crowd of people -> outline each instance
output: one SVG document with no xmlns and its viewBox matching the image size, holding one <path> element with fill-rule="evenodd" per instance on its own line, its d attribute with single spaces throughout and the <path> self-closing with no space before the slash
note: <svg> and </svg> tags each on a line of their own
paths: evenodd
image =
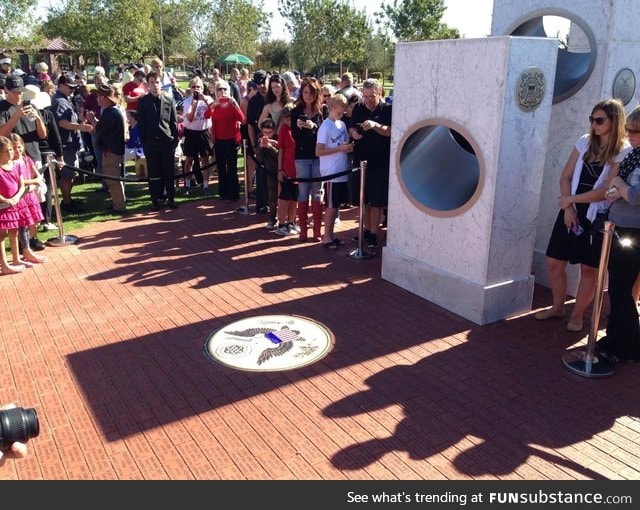
<svg viewBox="0 0 640 510">
<path fill-rule="evenodd" d="M 52 79 L 44 62 L 36 64 L 31 74 L 5 67 L 0 74 L 3 97 L 0 107 L 0 137 L 18 133 L 24 140 L 25 154 L 44 169 L 47 153 L 53 153 L 57 162 L 56 179 L 61 195 L 60 207 L 63 213 L 82 212 L 82 203 L 71 195 L 78 169 L 87 159 L 103 180 L 103 189 L 111 198 L 110 212 L 126 214 L 125 160 L 143 161 L 152 210 L 176 209 L 176 189 L 186 195 L 197 193 L 212 196 L 217 173 L 217 197 L 229 203 L 239 202 L 241 191 L 238 161 L 242 153 L 247 169 L 246 183 L 257 215 L 266 215 L 268 228 L 278 235 L 298 235 L 301 242 L 319 242 L 330 250 L 345 243 L 334 235 L 333 225 L 339 218 L 339 207 L 359 204 L 359 183 L 350 170 L 366 159 L 369 170 L 365 192 L 365 243 L 377 249 L 387 203 L 390 142 L 391 105 L 384 100 L 383 87 L 375 80 L 366 80 L 356 88 L 353 73 L 344 73 L 339 82 L 326 83 L 313 77 L 301 77 L 299 72 L 272 73 L 257 69 L 251 77 L 246 69 L 231 69 L 228 79 L 217 68 L 208 76 L 198 70 L 184 91 L 157 57 L 144 67 L 130 66 L 118 70 L 122 83 L 112 83 L 102 68 L 96 67 L 91 87 L 84 72 L 64 73 Z M 41 229 L 55 229 L 48 171 L 42 175 Z M 27 243 L 33 251 L 44 249 L 33 227 Z M 3 270 L 10 273 L 10 263 L 3 266 Z"/>
</svg>

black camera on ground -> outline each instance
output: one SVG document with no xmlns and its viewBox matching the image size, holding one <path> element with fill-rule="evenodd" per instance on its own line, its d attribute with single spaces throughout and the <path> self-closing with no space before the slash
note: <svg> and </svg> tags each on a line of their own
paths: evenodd
<svg viewBox="0 0 640 510">
<path fill-rule="evenodd" d="M 13 442 L 19 442 L 26 443 L 30 438 L 39 436 L 39 422 L 36 410 L 32 408 L 15 407 L 17 408 L 0 410 L 0 450 L 4 451 L 10 449 Z"/>
</svg>

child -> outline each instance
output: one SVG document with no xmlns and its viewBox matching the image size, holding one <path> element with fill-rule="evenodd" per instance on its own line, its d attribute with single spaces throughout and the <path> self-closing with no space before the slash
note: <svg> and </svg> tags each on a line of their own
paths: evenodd
<svg viewBox="0 0 640 510">
<path fill-rule="evenodd" d="M 19 214 L 19 224 L 18 235 L 23 259 L 22 263 L 29 268 L 32 264 L 45 262 L 47 258 L 36 256 L 32 249 L 35 245 L 34 239 L 36 239 L 37 226 L 44 218 L 40 204 L 33 190 L 27 189 L 16 207 Z M 17 133 L 11 133 L 11 139 L 13 146 L 13 159 L 14 167 L 22 179 L 25 186 L 35 187 L 41 185 L 43 180 L 31 158 L 25 154 L 23 139 Z M 22 262 L 14 255 L 14 265 Z"/>
<path fill-rule="evenodd" d="M 349 159 L 348 154 L 353 151 L 353 145 L 349 140 L 349 136 L 346 125 L 341 119 L 346 110 L 347 100 L 341 93 L 331 97 L 328 102 L 329 110 L 329 115 L 322 123 L 317 134 L 316 154 L 320 160 L 320 174 L 324 177 L 343 172 L 349 168 Z M 348 174 L 325 181 L 326 187 L 327 208 L 325 212 L 324 221 L 325 228 L 322 243 L 323 248 L 336 249 L 345 243 L 334 236 L 334 224 L 340 204 L 348 201 Z"/>
<path fill-rule="evenodd" d="M 9 274 L 18 273 L 24 270 L 25 266 L 21 264 L 10 266 L 7 261 L 5 250 L 5 239 L 9 236 L 13 260 L 17 260 L 19 256 L 17 239 L 19 222 L 19 216 L 17 205 L 25 189 L 23 181 L 13 163 L 13 145 L 8 138 L 0 136 L 0 266 L 3 274 Z"/>
<path fill-rule="evenodd" d="M 267 228 L 277 228 L 276 211 L 278 192 L 277 169 L 278 171 L 278 143 L 275 137 L 275 123 L 271 118 L 267 118 L 260 123 L 261 136 L 258 143 L 257 155 L 263 166 L 261 170 L 264 175 L 264 180 L 266 181 L 267 199 L 269 218 Z"/>
<path fill-rule="evenodd" d="M 278 227 L 274 232 L 279 235 L 297 234 L 301 231 L 295 226 L 295 220 L 297 205 L 298 187 L 293 181 L 296 177 L 295 156 L 295 143 L 291 131 L 291 112 L 293 109 L 293 103 L 288 103 L 282 109 L 280 117 L 282 123 L 277 136 L 279 149 L 278 156 L 278 170 L 277 179 L 280 187 L 277 207 Z"/>
</svg>

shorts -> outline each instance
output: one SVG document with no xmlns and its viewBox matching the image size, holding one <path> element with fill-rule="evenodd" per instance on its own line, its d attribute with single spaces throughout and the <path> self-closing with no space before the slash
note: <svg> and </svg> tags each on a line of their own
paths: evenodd
<svg viewBox="0 0 640 510">
<path fill-rule="evenodd" d="M 278 197 L 280 200 L 291 201 L 297 201 L 298 197 L 298 185 L 293 181 L 288 179 L 284 179 L 280 184 L 280 192 Z"/>
<path fill-rule="evenodd" d="M 325 193 L 327 207 L 337 209 L 339 208 L 341 204 L 348 202 L 349 195 L 348 186 L 348 182 L 325 182 L 326 190 L 326 195 Z"/>
<path fill-rule="evenodd" d="M 77 174 L 75 168 L 78 165 L 77 152 L 76 150 L 69 150 L 63 149 L 63 160 L 65 164 L 59 172 L 61 178 L 69 179 L 73 179 Z"/>
<path fill-rule="evenodd" d="M 546 252 L 546 256 L 559 260 L 566 261 L 572 264 L 583 264 L 595 268 L 599 268 L 600 254 L 602 243 L 602 239 L 591 236 L 591 222 L 585 218 L 578 218 L 580 223 L 584 230 L 582 234 L 578 236 L 572 233 L 568 232 L 564 222 L 564 211 L 561 210 L 558 215 L 552 231 Z"/>
<path fill-rule="evenodd" d="M 183 147 L 183 154 L 187 157 L 194 158 L 199 156 L 202 157 L 207 157 L 211 155 L 211 145 L 212 147 L 210 130 L 194 131 L 185 128 L 184 133 L 185 133 Z"/>
<path fill-rule="evenodd" d="M 365 204 L 375 207 L 387 207 L 388 203 L 389 181 L 389 169 L 368 169 L 365 178 L 365 188 L 364 192 Z"/>
</svg>

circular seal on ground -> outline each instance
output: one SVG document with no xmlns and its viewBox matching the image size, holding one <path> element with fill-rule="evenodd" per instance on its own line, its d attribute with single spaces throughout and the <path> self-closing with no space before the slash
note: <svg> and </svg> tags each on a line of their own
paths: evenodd
<svg viewBox="0 0 640 510">
<path fill-rule="evenodd" d="M 541 103 L 545 95 L 546 89 L 546 82 L 544 73 L 540 68 L 531 66 L 522 72 L 517 82 L 516 89 L 516 99 L 521 110 L 528 112 L 535 110 Z"/>
<path fill-rule="evenodd" d="M 283 371 L 296 369 L 313 363 L 325 357 L 334 346 L 334 335 L 327 327 L 311 319 L 293 315 L 264 315 L 244 319 L 234 322 L 210 334 L 204 345 L 205 354 L 214 361 L 231 368 L 246 371 Z"/>
<path fill-rule="evenodd" d="M 634 95 L 636 87 L 636 80 L 634 72 L 628 68 L 622 68 L 616 75 L 613 82 L 613 97 L 621 100 L 625 106 L 631 101 Z"/>
</svg>

